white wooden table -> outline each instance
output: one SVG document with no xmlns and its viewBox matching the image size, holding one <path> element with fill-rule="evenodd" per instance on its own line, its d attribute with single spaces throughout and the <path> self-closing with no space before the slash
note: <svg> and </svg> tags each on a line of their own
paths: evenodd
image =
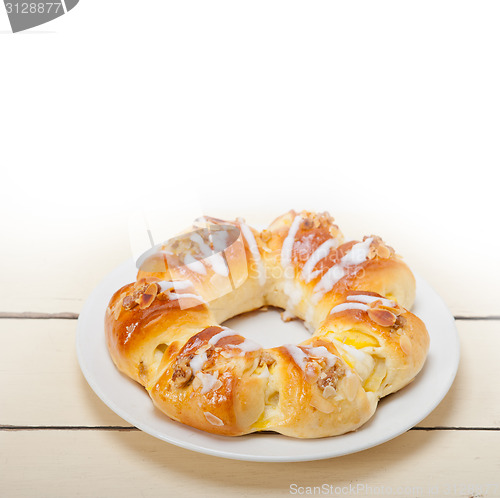
<svg viewBox="0 0 500 498">
<path fill-rule="evenodd" d="M 485 292 L 471 286 L 457 285 L 454 276 L 456 269 L 454 257 L 436 264 L 426 264 L 431 256 L 429 247 L 415 245 L 390 223 L 380 224 L 375 228 L 404 255 L 409 264 L 436 288 L 454 313 L 461 341 L 462 357 L 456 380 L 447 396 L 434 412 L 405 434 L 377 447 L 340 458 L 314 462 L 269 464 L 233 461 L 196 453 L 162 442 L 132 427 L 104 405 L 88 386 L 79 369 L 75 351 L 75 335 L 78 313 L 89 293 L 107 273 L 130 256 L 127 227 L 122 218 L 109 216 L 91 223 L 31 223 L 29 235 L 18 230 L 18 224 L 7 225 L 8 236 L 4 240 L 1 273 L 0 318 L 0 495 L 5 497 L 26 496 L 132 496 L 283 496 L 322 492 L 334 496 L 389 494 L 400 496 L 500 496 L 500 409 L 499 380 L 500 312 L 496 282 L 484 282 Z M 357 217 L 341 212 L 342 227 L 361 222 Z"/>
</svg>

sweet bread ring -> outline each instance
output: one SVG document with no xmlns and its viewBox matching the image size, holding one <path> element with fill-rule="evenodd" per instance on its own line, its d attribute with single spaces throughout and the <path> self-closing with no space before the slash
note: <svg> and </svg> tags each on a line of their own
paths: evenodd
<svg viewBox="0 0 500 498">
<path fill-rule="evenodd" d="M 409 311 L 415 295 L 415 279 L 405 263 L 378 236 L 365 237 L 362 241 L 344 243 L 342 234 L 329 215 L 291 211 L 274 221 L 267 230 L 259 232 L 246 225 L 243 220 L 228 222 L 211 218 L 201 221 L 214 225 L 231 224 L 239 229 L 241 235 L 219 255 L 227 270 L 222 269 L 221 261 L 208 261 L 201 256 L 200 245 L 208 242 L 196 240 L 175 248 L 167 243 L 140 268 L 137 281 L 120 288 L 111 299 L 105 316 L 105 331 L 109 351 L 117 367 L 146 388 L 156 406 L 172 419 L 211 433 L 235 436 L 268 429 L 301 439 L 336 435 L 357 429 L 372 416 L 380 398 L 405 386 L 416 376 L 424 364 L 429 345 L 429 338 L 424 323 Z M 267 305 L 284 308 L 284 319 L 299 317 L 314 334 L 300 344 L 266 349 L 221 324 L 230 317 Z M 247 275 L 228 292 L 222 294 L 215 284 L 234 272 L 236 276 Z M 186 264 L 167 264 L 173 257 Z"/>
</svg>

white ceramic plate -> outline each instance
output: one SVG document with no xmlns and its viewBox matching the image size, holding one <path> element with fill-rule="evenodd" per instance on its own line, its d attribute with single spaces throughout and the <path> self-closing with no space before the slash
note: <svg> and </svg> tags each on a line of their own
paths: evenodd
<svg viewBox="0 0 500 498">
<path fill-rule="evenodd" d="M 424 368 L 413 382 L 399 392 L 382 399 L 372 419 L 358 430 L 344 435 L 328 438 L 307 440 L 295 439 L 273 433 L 258 433 L 237 437 L 228 437 L 213 435 L 194 429 L 171 420 L 155 408 L 145 389 L 119 372 L 115 367 L 107 351 L 104 333 L 104 314 L 111 295 L 123 285 L 135 279 L 136 271 L 134 263 L 130 260 L 119 267 L 105 278 L 89 297 L 79 317 L 76 344 L 79 362 L 83 373 L 88 383 L 105 404 L 126 421 L 140 429 L 160 439 L 187 449 L 226 458 L 255 461 L 275 461 L 284 462 L 318 460 L 349 454 L 381 444 L 403 433 L 421 421 L 437 406 L 447 393 L 455 377 L 459 360 L 459 341 L 453 318 L 443 301 L 423 279 L 417 276 L 417 295 L 413 311 L 425 322 L 431 338 L 429 354 Z M 259 316 L 260 324 L 266 318 Z"/>
</svg>

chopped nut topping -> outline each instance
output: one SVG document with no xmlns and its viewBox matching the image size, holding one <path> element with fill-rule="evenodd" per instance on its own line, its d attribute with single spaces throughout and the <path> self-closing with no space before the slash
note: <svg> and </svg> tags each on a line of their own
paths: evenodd
<svg viewBox="0 0 500 498">
<path fill-rule="evenodd" d="M 393 328 L 396 330 L 400 328 L 405 326 L 407 322 L 407 319 L 402 315 L 400 315 L 398 316 Z"/>
<path fill-rule="evenodd" d="M 306 230 L 309 230 L 313 228 L 314 224 L 313 220 L 309 219 L 311 218 L 305 218 L 302 224 L 302 228 Z"/>
<path fill-rule="evenodd" d="M 189 367 L 190 357 L 185 357 L 179 360 L 175 369 L 172 376 L 172 380 L 175 387 L 180 388 L 184 387 L 191 379 L 193 375 L 192 369 Z"/>
<path fill-rule="evenodd" d="M 261 240 L 264 242 L 268 242 L 272 237 L 272 232 L 271 232 L 268 230 L 263 230 L 260 235 Z"/>
<path fill-rule="evenodd" d="M 261 355 L 260 361 L 258 366 L 261 366 L 265 364 L 269 367 L 269 366 L 273 365 L 276 361 L 272 355 L 268 352 L 267 351 L 263 351 Z"/>
<path fill-rule="evenodd" d="M 132 296 L 126 296 L 123 300 L 122 305 L 125 310 L 130 310 L 136 307 L 138 304 Z"/>
<path fill-rule="evenodd" d="M 394 325 L 396 321 L 397 317 L 395 314 L 387 309 L 377 308 L 369 308 L 367 312 L 370 319 L 376 323 L 384 327 L 389 327 Z"/>
<path fill-rule="evenodd" d="M 330 226 L 329 226 L 328 230 L 331 236 L 337 239 L 338 239 L 339 235 L 339 229 L 337 225 L 332 225 Z M 333 221 L 333 218 L 332 219 Z"/>
<path fill-rule="evenodd" d="M 334 366 L 333 366 L 324 372 L 321 373 L 317 382 L 319 388 L 324 389 L 328 386 L 333 387 L 331 388 L 336 388 L 339 379 L 345 375 L 345 370 L 341 363 L 337 361 Z"/>
</svg>

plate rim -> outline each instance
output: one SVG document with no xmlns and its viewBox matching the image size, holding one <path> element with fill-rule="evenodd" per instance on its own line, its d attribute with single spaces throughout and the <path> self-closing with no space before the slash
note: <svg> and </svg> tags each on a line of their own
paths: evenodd
<svg viewBox="0 0 500 498">
<path fill-rule="evenodd" d="M 313 461 L 338 457 L 359 452 L 380 445 L 393 439 L 406 432 L 428 416 L 442 401 L 450 389 L 456 376 L 460 360 L 460 343 L 455 319 L 444 301 L 428 282 L 415 272 L 414 273 L 417 284 L 417 293 L 422 284 L 433 294 L 433 301 L 441 307 L 454 333 L 452 338 L 456 339 L 453 344 L 454 353 L 451 357 L 453 362 L 440 391 L 435 394 L 434 402 L 430 403 L 424 414 L 420 413 L 413 417 L 405 416 L 406 423 L 401 425 L 398 429 L 389 435 L 385 435 L 377 440 L 368 440 L 363 444 L 359 444 L 353 449 L 347 449 L 343 451 L 321 451 L 316 454 L 303 457 L 299 454 L 295 455 L 260 455 L 213 448 L 190 442 L 174 436 L 166 435 L 143 423 L 108 397 L 94 377 L 83 354 L 82 340 L 84 336 L 85 322 L 93 311 L 96 304 L 100 304 L 98 297 L 104 287 L 135 266 L 133 258 L 129 258 L 106 275 L 93 290 L 86 300 L 78 317 L 76 335 L 76 352 L 79 365 L 85 379 L 91 388 L 104 404 L 124 420 L 140 430 L 160 440 L 185 449 L 217 457 L 243 461 L 266 462 L 290 462 Z M 182 426 L 194 431 L 213 436 L 213 435 L 173 421 L 163 414 L 168 421 Z M 139 385 L 120 372 L 124 380 L 132 384 Z M 277 433 L 272 436 L 296 440 Z M 348 434 L 360 432 L 369 421 L 360 428 Z M 299 441 L 316 441 L 319 439 L 299 439 Z M 257 434 L 249 434 L 241 437 L 255 437 Z M 226 436 L 216 436 L 221 439 Z M 331 438 L 343 437 L 339 435 Z M 102 331 L 104 335 L 104 322 Z"/>
</svg>

